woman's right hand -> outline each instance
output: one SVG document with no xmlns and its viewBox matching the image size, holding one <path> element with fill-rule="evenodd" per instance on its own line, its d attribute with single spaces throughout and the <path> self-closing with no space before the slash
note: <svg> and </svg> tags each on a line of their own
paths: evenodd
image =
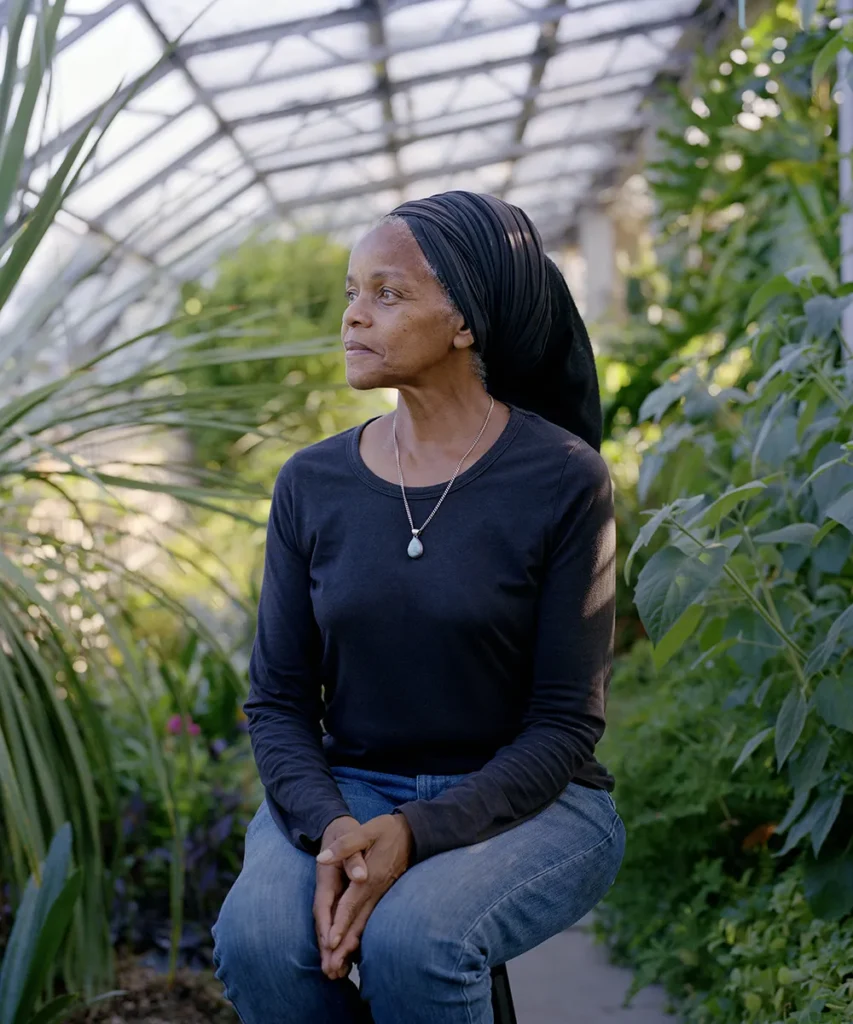
<svg viewBox="0 0 853 1024">
<path fill-rule="evenodd" d="M 348 881 L 362 883 L 367 880 L 367 870 L 363 855 L 359 852 L 348 859 L 343 866 L 317 865 L 315 894 L 313 909 L 315 926 L 323 971 L 330 979 L 334 980 L 347 976 L 351 966 L 347 961 L 339 970 L 330 969 L 329 963 L 333 951 L 329 949 L 329 934 L 339 898 L 346 889 Z M 323 849 L 348 832 L 359 827 L 359 823 L 355 818 L 344 816 L 331 821 L 324 832 L 322 842 Z"/>
</svg>

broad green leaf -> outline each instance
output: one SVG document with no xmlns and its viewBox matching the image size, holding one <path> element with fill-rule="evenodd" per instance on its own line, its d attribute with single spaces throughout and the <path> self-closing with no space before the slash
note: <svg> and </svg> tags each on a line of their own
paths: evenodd
<svg viewBox="0 0 853 1024">
<path fill-rule="evenodd" d="M 42 868 L 40 884 L 31 876 L 18 909 L 0 969 L 0 1024 L 13 1024 L 17 1019 L 18 1009 L 33 966 L 33 957 L 38 945 L 42 930 L 52 907 L 64 889 L 71 859 L 72 834 L 70 825 L 66 824 L 57 833 L 53 840 Z"/>
<path fill-rule="evenodd" d="M 809 30 L 818 6 L 818 0 L 799 0 L 799 6 L 801 17 L 802 26 L 805 31 Z"/>
<path fill-rule="evenodd" d="M 830 737 L 826 731 L 822 730 L 811 739 L 795 758 L 789 759 L 788 770 L 792 785 L 797 793 L 805 796 L 820 780 L 822 776 L 831 744 Z"/>
<path fill-rule="evenodd" d="M 811 789 L 805 789 L 797 792 L 784 817 L 777 828 L 777 833 L 782 834 L 788 830 L 798 818 L 805 808 L 810 797 Z"/>
<path fill-rule="evenodd" d="M 82 886 L 82 876 L 79 870 L 73 873 L 49 909 L 34 949 L 26 983 L 20 997 L 18 1012 L 24 1019 L 28 1019 L 36 1004 L 44 985 L 54 966 L 57 955 L 70 925 L 76 904 L 79 898 Z"/>
<path fill-rule="evenodd" d="M 658 671 L 677 653 L 688 639 L 692 637 L 703 615 L 702 605 L 694 604 L 687 608 L 678 620 L 662 638 L 653 650 L 653 660 Z"/>
<path fill-rule="evenodd" d="M 780 274 L 765 283 L 754 293 L 746 310 L 746 321 L 753 321 L 756 317 L 768 304 L 771 300 L 785 294 L 796 294 L 797 290 L 795 286 L 784 274 Z"/>
<path fill-rule="evenodd" d="M 766 662 L 782 648 L 782 641 L 776 632 L 751 607 L 743 606 L 734 608 L 726 619 L 724 626 L 724 635 L 738 641 L 729 651 L 729 655 L 748 677 L 758 676 Z"/>
<path fill-rule="evenodd" d="M 79 1004 L 79 997 L 73 994 L 69 994 L 58 997 L 45 1004 L 26 1024 L 56 1024 L 66 1019 L 69 1012 Z"/>
<path fill-rule="evenodd" d="M 649 543 L 671 512 L 670 505 L 655 511 L 653 516 L 639 529 L 637 537 L 632 545 L 625 562 L 624 573 L 625 582 L 630 583 L 630 571 L 637 553 Z"/>
<path fill-rule="evenodd" d="M 758 544 L 784 544 L 809 545 L 817 532 L 818 528 L 814 523 L 794 523 L 779 529 L 756 535 L 753 539 Z"/>
<path fill-rule="evenodd" d="M 801 362 L 806 362 L 812 351 L 812 344 L 804 343 L 794 346 L 787 346 L 783 349 L 780 358 L 767 369 L 755 386 L 755 396 L 763 396 L 770 383 L 781 374 L 789 372 Z M 785 382 L 779 382 L 780 388 Z M 787 398 L 784 394 L 778 398 Z"/>
<path fill-rule="evenodd" d="M 784 277 L 797 287 L 805 280 L 814 275 L 815 269 L 810 263 L 792 268 L 784 273 Z"/>
<path fill-rule="evenodd" d="M 701 556 L 689 556 L 673 547 L 666 547 L 652 556 L 639 575 L 635 595 L 636 603 L 643 623 L 654 644 L 658 643 L 675 624 L 687 608 L 701 597 L 703 593 L 719 579 L 729 557 L 729 550 L 723 545 L 714 545 L 705 549 Z"/>
<path fill-rule="evenodd" d="M 647 396 L 642 404 L 638 415 L 641 422 L 650 418 L 655 422 L 659 422 L 668 409 L 692 390 L 696 381 L 695 371 L 689 370 L 684 372 L 675 380 L 668 381 Z"/>
<path fill-rule="evenodd" d="M 813 335 L 818 339 L 823 339 L 828 337 L 838 324 L 845 309 L 851 302 L 851 297 L 834 298 L 826 295 L 818 295 L 806 301 L 804 305 L 808 326 Z"/>
<path fill-rule="evenodd" d="M 698 637 L 698 645 L 701 651 L 707 652 L 723 639 L 725 623 L 727 621 L 719 616 L 709 621 Z"/>
<path fill-rule="evenodd" d="M 853 534 L 853 488 L 843 494 L 832 503 L 826 510 L 826 516 L 831 519 L 843 525 Z"/>
<path fill-rule="evenodd" d="M 834 63 L 844 46 L 844 41 L 840 31 L 828 41 L 821 50 L 815 60 L 812 70 L 812 92 L 816 91 Z"/>
<path fill-rule="evenodd" d="M 844 638 L 852 642 L 848 645 L 853 646 L 853 606 L 846 609 L 835 619 L 826 634 L 822 642 L 817 645 L 807 660 L 804 669 L 805 673 L 810 676 L 822 671 L 835 653 L 840 641 Z"/>
<path fill-rule="evenodd" d="M 689 499 L 678 499 L 674 502 L 654 512 L 650 519 L 641 527 L 626 559 L 624 570 L 624 576 L 626 583 L 630 583 L 630 571 L 635 557 L 639 550 L 650 543 L 657 531 L 669 516 L 678 511 L 686 512 L 704 500 L 704 495 L 699 495 Z M 641 514 L 649 514 L 645 512 Z"/>
<path fill-rule="evenodd" d="M 781 768 L 801 735 L 807 715 L 807 704 L 799 689 L 794 687 L 788 694 L 780 709 L 775 726 L 775 745 L 777 761 L 777 769 Z"/>
<path fill-rule="evenodd" d="M 773 856 L 781 857 L 797 846 L 804 837 L 811 835 L 813 847 L 817 855 L 837 817 L 843 800 L 844 790 L 819 794 L 807 811 L 790 829 L 784 847 Z"/>
<path fill-rule="evenodd" d="M 853 857 L 848 853 L 843 853 L 830 860 L 822 859 L 817 861 L 810 858 L 806 860 L 804 875 L 804 891 L 811 910 L 817 918 L 828 921 L 839 920 L 847 916 L 853 909 Z"/>
<path fill-rule="evenodd" d="M 765 728 L 748 740 L 745 744 L 732 770 L 734 772 L 740 767 L 772 732 L 772 728 Z"/>
<path fill-rule="evenodd" d="M 812 846 L 815 856 L 819 855 L 821 849 L 829 833 L 839 814 L 845 794 L 843 789 L 833 793 L 829 793 L 819 797 L 815 804 L 814 811 L 814 820 L 812 825 L 811 836 Z"/>
<path fill-rule="evenodd" d="M 814 696 L 815 705 L 820 715 L 827 724 L 853 733 L 853 677 L 849 673 L 845 678 L 824 678 L 817 687 Z"/>
<path fill-rule="evenodd" d="M 751 499 L 766 489 L 766 484 L 762 481 L 756 480 L 727 491 L 689 521 L 690 526 L 698 526 L 715 527 L 730 513 L 739 505 Z"/>
</svg>

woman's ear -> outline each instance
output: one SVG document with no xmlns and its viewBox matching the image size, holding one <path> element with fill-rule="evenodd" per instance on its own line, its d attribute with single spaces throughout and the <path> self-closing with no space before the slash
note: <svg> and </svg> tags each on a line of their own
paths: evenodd
<svg viewBox="0 0 853 1024">
<path fill-rule="evenodd" d="M 464 320 L 463 321 L 453 341 L 453 347 L 458 350 L 462 350 L 470 348 L 474 345 L 474 340 L 472 332 Z"/>
</svg>

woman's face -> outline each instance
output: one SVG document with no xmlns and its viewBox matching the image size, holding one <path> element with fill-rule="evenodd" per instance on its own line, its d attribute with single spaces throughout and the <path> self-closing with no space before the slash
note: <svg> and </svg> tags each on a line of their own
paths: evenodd
<svg viewBox="0 0 853 1024">
<path fill-rule="evenodd" d="M 399 222 L 384 222 L 362 238 L 352 250 L 346 282 L 348 305 L 343 317 L 342 338 L 346 352 L 347 382 L 357 390 L 419 384 L 438 373 L 450 371 L 452 363 L 459 361 L 473 340 L 469 331 L 463 329 L 462 318 L 452 307 L 439 283 L 430 271 L 421 250 L 407 226 Z"/>
</svg>

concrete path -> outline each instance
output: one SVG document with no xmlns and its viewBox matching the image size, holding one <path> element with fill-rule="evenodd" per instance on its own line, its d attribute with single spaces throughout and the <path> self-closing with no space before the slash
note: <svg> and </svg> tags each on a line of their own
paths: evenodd
<svg viewBox="0 0 853 1024">
<path fill-rule="evenodd" d="M 631 980 L 631 971 L 609 964 L 605 947 L 596 945 L 589 931 L 589 920 L 585 919 L 572 928 L 509 963 L 508 968 L 519 1024 L 676 1024 L 676 1018 L 665 1013 L 666 998 L 662 990 L 648 988 L 639 992 L 628 1009 L 621 1006 Z"/>
</svg>

